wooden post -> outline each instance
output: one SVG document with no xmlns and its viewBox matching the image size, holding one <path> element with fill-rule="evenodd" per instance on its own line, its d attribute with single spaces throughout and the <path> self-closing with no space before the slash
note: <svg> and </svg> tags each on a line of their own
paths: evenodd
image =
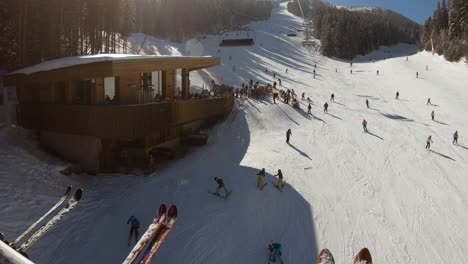
<svg viewBox="0 0 468 264">
<path fill-rule="evenodd" d="M 183 69 L 182 72 L 182 97 L 184 98 L 188 98 L 189 96 L 190 88 L 190 84 L 189 77 L 190 73 L 188 69 Z"/>
<path fill-rule="evenodd" d="M 164 99 L 169 98 L 167 99 L 172 100 L 174 97 L 175 74 L 175 70 L 166 70 L 162 72 L 162 96 Z"/>
</svg>

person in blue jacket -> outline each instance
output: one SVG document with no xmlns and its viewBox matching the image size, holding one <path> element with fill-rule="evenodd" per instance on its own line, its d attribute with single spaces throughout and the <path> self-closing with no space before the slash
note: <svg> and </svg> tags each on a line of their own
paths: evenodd
<svg viewBox="0 0 468 264">
<path fill-rule="evenodd" d="M 289 143 L 290 137 L 292 134 L 291 129 L 288 129 L 286 135 L 286 142 Z"/>
<path fill-rule="evenodd" d="M 269 245 L 270 254 L 270 258 L 269 261 L 274 262 L 276 262 L 276 260 L 278 257 L 281 261 L 282 251 L 282 247 L 280 243 L 275 242 L 274 244 L 272 241 Z"/>
<path fill-rule="evenodd" d="M 131 243 L 131 239 L 134 232 L 135 235 L 136 243 L 138 242 L 139 231 L 140 223 L 138 219 L 134 216 L 133 215 L 128 219 L 127 224 L 131 225 L 129 237 L 128 244 L 129 247 Z"/>
</svg>

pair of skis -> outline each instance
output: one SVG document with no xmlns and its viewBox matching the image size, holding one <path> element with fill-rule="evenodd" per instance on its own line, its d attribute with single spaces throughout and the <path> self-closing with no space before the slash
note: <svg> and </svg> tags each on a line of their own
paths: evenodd
<svg viewBox="0 0 468 264">
<path fill-rule="evenodd" d="M 218 193 L 214 192 L 208 191 L 208 193 L 212 194 L 224 199 L 225 200 L 227 200 L 230 195 L 232 191 L 233 190 L 229 190 L 225 196 L 222 195 Z"/>
<path fill-rule="evenodd" d="M 83 189 L 78 189 L 72 197 L 70 197 L 72 189 L 72 186 L 68 186 L 65 193 L 57 203 L 38 220 L 31 225 L 31 226 L 9 245 L 13 249 L 19 252 L 24 255 L 26 251 L 38 241 L 59 222 L 62 218 L 64 216 L 74 209 L 78 203 L 81 199 L 83 193 Z M 3 234 L 0 240 L 5 241 Z M 67 200 L 68 202 L 64 207 Z"/>
<path fill-rule="evenodd" d="M 59 201 L 46 213 L 38 220 L 34 223 L 22 234 L 10 245 L 20 251 L 25 252 L 38 241 L 61 220 L 63 216 L 67 215 L 69 213 L 74 209 L 81 199 L 84 190 L 80 189 L 76 190 L 75 194 L 70 198 L 72 186 L 68 186 L 65 193 Z M 39 225 L 41 225 L 39 229 L 34 232 Z M 69 202 L 64 206 L 63 206 L 67 200 Z M 21 243 L 24 239 L 25 241 Z M 62 208 L 59 210 L 57 209 Z M 44 220 L 49 219 L 46 221 Z"/>
<path fill-rule="evenodd" d="M 354 264 L 372 264 L 372 258 L 370 252 L 367 248 L 364 248 L 360 250 L 360 251 L 356 256 L 354 262 Z M 321 251 L 317 260 L 317 264 L 335 264 L 335 261 L 333 256 L 331 252 L 326 248 Z"/>
<path fill-rule="evenodd" d="M 145 250 L 143 255 L 138 263 L 141 264 L 147 264 L 151 263 L 153 258 L 159 250 L 162 245 L 172 229 L 176 221 L 177 217 L 177 207 L 173 204 L 168 211 L 165 204 L 161 204 L 157 214 L 148 228 L 138 242 L 124 261 L 123 264 L 132 264 L 136 262 L 140 254 Z"/>
</svg>

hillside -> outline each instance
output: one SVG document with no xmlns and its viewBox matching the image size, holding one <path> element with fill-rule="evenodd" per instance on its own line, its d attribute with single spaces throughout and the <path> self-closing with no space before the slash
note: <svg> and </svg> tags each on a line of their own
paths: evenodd
<svg viewBox="0 0 468 264">
<path fill-rule="evenodd" d="M 141 53 L 172 55 L 212 55 L 222 57 L 222 65 L 192 75 L 191 83 L 195 86 L 207 85 L 211 79 L 237 86 L 250 79 L 273 83 L 272 72 L 282 79 L 283 89 L 290 88 L 312 100 L 312 114 L 308 116 L 305 101 L 301 101 L 301 111 L 283 103 L 273 104 L 271 99 L 238 101 L 232 114 L 212 131 L 208 144 L 189 156 L 149 176 L 125 175 L 78 175 L 66 177 L 59 173 L 65 163 L 37 148 L 33 135 L 22 130 L 0 126 L 0 229 L 10 239 L 16 237 L 57 200 L 66 185 L 85 188 L 85 193 L 79 207 L 30 250 L 29 255 L 38 263 L 121 263 L 130 250 L 127 246 L 128 233 L 127 218 L 135 214 L 140 220 L 143 228 L 147 227 L 161 202 L 178 205 L 179 216 L 176 226 L 155 258 L 155 263 L 194 264 L 242 263 L 247 264 L 266 263 L 268 243 L 272 240 L 281 242 L 284 248 L 283 257 L 285 263 L 303 264 L 314 263 L 320 249 L 326 247 L 330 249 L 338 263 L 351 263 L 354 256 L 362 247 L 369 247 L 376 263 L 462 263 L 468 256 L 466 220 L 468 216 L 468 152 L 466 102 L 468 98 L 466 64 L 448 62 L 427 52 L 416 53 L 416 46 L 404 44 L 381 48 L 371 54 L 356 58 L 351 69 L 349 63 L 325 57 L 301 45 L 301 37 L 286 37 L 287 32 L 299 28 L 302 20 L 288 12 L 285 3 L 274 10 L 270 20 L 248 24 L 255 32 L 257 44 L 253 47 L 219 48 L 217 35 L 180 44 L 148 37 Z M 215 188 L 214 176 L 222 177 L 233 191 L 227 202 L 206 192 Z M 282 170 L 288 184 L 281 193 L 270 185 L 278 169 Z M 266 167 L 268 186 L 262 191 L 256 190 L 257 172 Z M 336 103 L 330 103 L 329 114 L 323 114 L 322 105 L 329 100 L 331 92 L 336 95 Z M 133 34 L 129 38 L 135 48 L 141 45 L 144 34 Z M 460 134 L 459 146 L 452 145 L 452 135 L 457 129 Z M 290 146 L 285 143 L 285 133 L 290 127 L 293 133 Z M 424 148 L 429 134 L 434 139 L 431 152 Z M 363 133 L 361 123 L 366 118 L 370 133 Z M 312 77 L 313 65 L 317 65 L 317 78 Z M 435 110 L 436 120 L 430 121 L 430 112 Z M 368 110 L 364 104 L 367 98 L 371 102 Z M 433 105 L 425 105 L 429 96 Z M 394 99 L 397 90 L 401 99 Z"/>
</svg>

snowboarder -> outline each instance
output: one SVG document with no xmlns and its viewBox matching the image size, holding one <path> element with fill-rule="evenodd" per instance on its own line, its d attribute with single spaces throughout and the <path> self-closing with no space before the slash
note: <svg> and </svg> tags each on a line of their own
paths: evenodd
<svg viewBox="0 0 468 264">
<path fill-rule="evenodd" d="M 128 219 L 127 224 L 127 225 L 129 224 L 131 225 L 130 230 L 128 244 L 129 247 L 131 244 L 131 239 L 133 234 L 135 234 L 135 239 L 137 243 L 138 241 L 139 231 L 140 223 L 138 219 L 134 216 L 133 215 Z"/>
<path fill-rule="evenodd" d="M 370 100 L 366 99 L 366 105 L 368 109 L 369 107 L 369 101 Z"/>
<path fill-rule="evenodd" d="M 218 185 L 215 193 L 216 194 L 224 198 L 227 197 L 228 193 L 228 191 L 225 185 L 223 180 L 217 177 L 215 177 L 214 180 Z M 224 192 L 224 196 L 219 193 L 221 192 L 218 192 L 222 189 Z"/>
<path fill-rule="evenodd" d="M 364 119 L 363 118 L 362 124 L 364 132 L 367 133 L 368 132 L 367 125 L 367 121 Z"/>
<path fill-rule="evenodd" d="M 327 101 L 324 105 L 324 113 L 327 113 L 328 111 L 328 105 Z"/>
<path fill-rule="evenodd" d="M 283 188 L 285 184 L 285 180 L 283 179 L 283 175 L 281 169 L 278 169 L 278 173 L 275 175 L 273 176 L 278 176 L 279 178 L 277 184 L 279 190 L 283 190 L 281 189 Z"/>
<path fill-rule="evenodd" d="M 263 169 L 257 174 L 258 178 L 258 182 L 257 187 L 258 189 L 262 189 L 266 184 L 265 180 L 265 176 L 266 172 L 265 173 L 265 168 L 261 168 Z"/>
<path fill-rule="evenodd" d="M 397 99 L 398 101 L 399 97 L 399 92 L 397 90 L 395 99 Z"/>
<path fill-rule="evenodd" d="M 427 105 L 433 105 L 431 104 L 431 100 L 429 97 L 426 104 Z"/>
<path fill-rule="evenodd" d="M 311 114 L 311 105 L 309 102 L 308 109 L 308 114 Z"/>
<path fill-rule="evenodd" d="M 291 129 L 288 129 L 286 135 L 286 142 L 289 143 L 290 137 L 292 134 L 292 133 Z"/>
<path fill-rule="evenodd" d="M 426 142 L 427 144 L 426 145 L 426 149 L 430 149 L 431 143 L 433 143 L 432 138 L 432 136 L 429 136 Z"/>
<path fill-rule="evenodd" d="M 435 115 L 435 113 L 433 110 L 431 113 L 431 117 L 434 122 Z"/>
<path fill-rule="evenodd" d="M 458 131 L 456 131 L 453 136 L 453 144 L 458 144 Z"/>
<path fill-rule="evenodd" d="M 302 95 L 302 100 L 305 100 L 305 92 L 303 92 Z"/>
<path fill-rule="evenodd" d="M 279 243 L 273 243 L 273 241 L 271 241 L 271 243 L 269 245 L 270 257 L 269 261 L 272 262 L 276 262 L 276 260 L 277 258 L 281 259 L 282 253 L 282 245 Z"/>
<path fill-rule="evenodd" d="M 330 102 L 334 102 L 334 98 L 335 96 L 332 92 Z"/>
</svg>

